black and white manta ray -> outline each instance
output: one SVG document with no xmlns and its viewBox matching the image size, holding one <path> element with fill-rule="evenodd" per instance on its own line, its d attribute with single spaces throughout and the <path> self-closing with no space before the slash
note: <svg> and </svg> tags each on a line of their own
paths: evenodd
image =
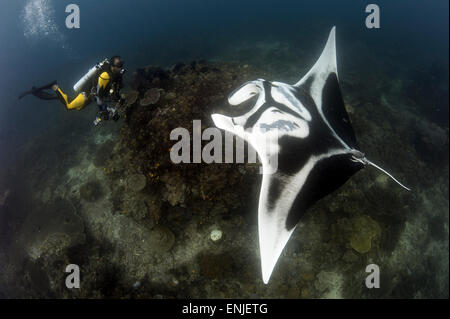
<svg viewBox="0 0 450 319">
<path fill-rule="evenodd" d="M 262 164 L 263 174 L 259 200 L 258 215 L 259 240 L 263 281 L 267 284 L 277 261 L 282 251 L 301 217 L 310 206 L 345 183 L 352 175 L 367 165 L 371 165 L 381 170 L 404 188 L 409 190 L 386 171 L 368 160 L 363 153 L 358 150 L 358 144 L 345 107 L 338 82 L 335 39 L 335 27 L 333 27 L 321 56 L 309 72 L 299 81 L 293 85 L 277 82 L 271 82 L 260 79 L 245 83 L 228 97 L 230 105 L 237 105 L 257 95 L 256 103 L 246 114 L 236 117 L 228 117 L 213 113 L 212 118 L 216 126 L 237 135 L 246 140 L 257 152 Z M 275 135 L 270 128 L 278 128 Z M 278 161 L 273 160 L 275 154 Z"/>
</svg>

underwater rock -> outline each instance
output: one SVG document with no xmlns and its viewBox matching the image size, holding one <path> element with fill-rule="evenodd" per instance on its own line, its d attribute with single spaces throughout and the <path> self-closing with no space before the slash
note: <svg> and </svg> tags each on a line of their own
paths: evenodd
<svg viewBox="0 0 450 319">
<path fill-rule="evenodd" d="M 59 256 L 65 250 L 70 247 L 71 241 L 70 237 L 66 233 L 54 233 L 50 234 L 41 242 L 36 242 L 31 245 L 29 249 L 29 255 L 32 260 L 36 260 L 42 257 L 47 257 L 52 255 Z"/>
<path fill-rule="evenodd" d="M 148 209 L 144 201 L 142 200 L 137 200 L 135 201 L 131 201 L 128 208 L 129 209 L 131 210 L 131 213 L 134 219 L 139 220 L 144 220 L 148 215 Z"/>
<path fill-rule="evenodd" d="M 233 258 L 227 253 L 222 253 L 220 254 L 204 254 L 200 256 L 198 260 L 200 269 L 201 275 L 211 280 L 216 279 L 224 279 L 228 277 L 232 276 L 233 265 L 234 263 Z"/>
<path fill-rule="evenodd" d="M 142 106 L 147 106 L 153 104 L 151 99 L 147 98 L 143 98 L 142 100 L 141 98 L 139 105 Z"/>
<path fill-rule="evenodd" d="M 163 194 L 163 200 L 167 201 L 173 206 L 181 204 L 185 201 L 186 187 L 184 183 L 182 178 L 177 174 L 170 174 L 166 173 L 161 177 L 161 181 L 164 182 L 166 188 Z"/>
<path fill-rule="evenodd" d="M 371 250 L 372 244 L 372 239 L 381 233 L 381 229 L 377 222 L 370 217 L 365 215 L 356 217 L 351 220 L 352 228 L 352 232 L 350 236 L 350 246 L 356 251 L 362 254 L 366 253 Z"/>
<path fill-rule="evenodd" d="M 221 202 L 219 202 L 212 208 L 209 214 L 211 215 L 209 216 L 225 216 L 228 211 L 228 210 L 225 204 Z"/>
<path fill-rule="evenodd" d="M 158 221 L 162 214 L 162 209 L 161 207 L 162 203 L 160 199 L 155 199 L 157 200 L 147 200 L 146 202 L 150 216 L 150 217 L 152 217 L 147 220 L 148 227 L 152 228 L 157 221 Z"/>
<path fill-rule="evenodd" d="M 249 79 L 253 70 L 247 74 L 241 73 L 242 69 L 234 64 L 216 63 L 208 63 L 204 61 L 199 61 L 191 65 L 181 64 L 171 70 L 163 72 L 155 67 L 147 67 L 137 72 L 136 77 L 143 81 L 138 89 L 141 98 L 145 97 L 145 92 L 156 86 L 162 95 L 157 103 L 158 107 L 138 107 L 127 113 L 126 120 L 122 128 L 120 142 L 126 152 L 131 154 L 130 158 L 131 164 L 144 174 L 162 202 L 167 202 L 172 206 L 188 207 L 195 211 L 199 211 L 198 206 L 208 209 L 220 202 L 225 202 L 230 210 L 240 208 L 245 202 L 241 198 L 257 181 L 259 165 L 244 167 L 239 170 L 240 165 L 207 165 L 203 163 L 185 165 L 181 163 L 175 166 L 168 155 L 175 143 L 168 133 L 175 128 L 182 127 L 192 132 L 193 118 L 201 120 L 203 130 L 212 124 L 210 116 L 213 110 L 228 107 L 227 97 L 232 88 Z M 159 84 L 152 83 L 155 78 L 159 78 Z M 153 211 L 148 204 L 150 212 L 153 216 Z M 236 107 L 237 113 L 243 111 Z M 155 215 L 160 215 L 157 208 Z"/>
<path fill-rule="evenodd" d="M 176 93 L 172 92 L 170 92 L 166 94 L 165 97 L 168 101 L 176 99 L 177 96 Z"/>
<path fill-rule="evenodd" d="M 131 90 L 131 91 L 127 93 L 126 99 L 125 106 L 128 106 L 126 107 L 133 105 L 137 100 L 139 96 L 139 92 L 135 90 Z"/>
<path fill-rule="evenodd" d="M 100 167 L 105 166 L 106 162 L 110 159 L 113 152 L 114 144 L 114 142 L 110 141 L 108 141 L 104 143 L 96 150 L 95 157 L 93 162 L 96 167 Z"/>
<path fill-rule="evenodd" d="M 317 276 L 317 280 L 313 283 L 317 291 L 326 294 L 322 297 L 335 299 L 337 298 L 341 298 L 343 282 L 343 276 L 335 272 L 329 271 L 321 271 Z"/>
<path fill-rule="evenodd" d="M 181 73 L 185 74 L 186 73 L 185 68 L 186 70 L 186 64 L 182 63 L 183 62 L 179 62 L 175 64 L 172 68 L 172 72 L 175 73 Z"/>
<path fill-rule="evenodd" d="M 102 189 L 100 183 L 96 180 L 95 180 L 87 182 L 80 187 L 80 197 L 84 200 L 90 202 L 94 202 L 101 198 L 103 194 Z"/>
<path fill-rule="evenodd" d="M 152 230 L 151 235 L 151 242 L 152 246 L 156 251 L 161 252 L 166 252 L 170 250 L 173 246 L 175 242 L 175 236 L 172 231 L 168 228 L 164 226 L 160 225 L 158 225 Z"/>
<path fill-rule="evenodd" d="M 213 242 L 217 242 L 221 240 L 223 234 L 221 230 L 219 229 L 215 229 L 211 231 L 210 236 L 210 237 Z"/>
<path fill-rule="evenodd" d="M 375 182 L 382 188 L 386 188 L 387 187 L 390 180 L 388 176 L 384 174 L 380 174 L 375 178 Z"/>
<path fill-rule="evenodd" d="M 141 174 L 134 174 L 132 175 L 131 175 L 126 178 L 126 182 L 127 188 L 134 192 L 139 192 L 145 188 L 147 181 L 145 175 Z"/>
<path fill-rule="evenodd" d="M 345 254 L 344 254 L 342 258 L 343 260 L 344 261 L 351 264 L 357 261 L 358 260 L 358 256 L 352 251 L 351 250 L 347 250 Z"/>
<path fill-rule="evenodd" d="M 31 259 L 35 260 L 42 257 L 59 256 L 64 253 L 67 248 L 84 243 L 85 240 L 83 220 L 78 215 L 75 208 L 71 202 L 62 198 L 57 198 L 56 200 L 34 211 L 28 215 L 22 227 L 22 233 L 27 236 L 22 241 Z"/>
<path fill-rule="evenodd" d="M 353 106 L 349 104 L 345 104 L 345 108 L 348 113 L 352 115 L 355 113 L 354 107 Z"/>
<path fill-rule="evenodd" d="M 167 85 L 168 80 L 169 76 L 168 72 L 163 69 L 159 67 L 150 65 L 144 68 L 140 68 L 136 70 L 133 74 L 132 85 L 133 88 L 140 91 L 144 90 L 156 85 Z"/>
<path fill-rule="evenodd" d="M 168 191 L 165 194 L 164 198 L 173 206 L 184 203 L 185 199 L 186 184 L 176 185 L 166 185 Z"/>
<path fill-rule="evenodd" d="M 140 104 L 142 106 L 146 106 L 148 105 L 157 103 L 160 97 L 160 91 L 156 88 L 152 88 L 148 90 L 147 90 L 145 94 L 143 99 L 141 99 Z"/>
</svg>

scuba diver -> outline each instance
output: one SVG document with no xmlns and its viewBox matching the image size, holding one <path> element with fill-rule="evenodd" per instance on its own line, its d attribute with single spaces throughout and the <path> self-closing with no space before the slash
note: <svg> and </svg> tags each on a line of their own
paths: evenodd
<svg viewBox="0 0 450 319">
<path fill-rule="evenodd" d="M 125 71 L 123 68 L 124 63 L 120 56 L 114 56 L 109 59 L 106 59 L 92 67 L 73 87 L 74 91 L 79 94 L 70 102 L 67 95 L 59 87 L 55 81 L 41 87 L 37 88 L 33 86 L 31 90 L 23 93 L 18 97 L 20 99 L 29 94 L 31 94 L 41 99 L 48 100 L 58 99 L 64 105 L 67 110 L 80 110 L 90 103 L 94 96 L 99 110 L 94 122 L 96 126 L 105 120 L 113 119 L 115 122 L 120 118 L 116 108 L 122 101 L 119 90 L 123 87 L 122 82 L 122 77 Z M 105 105 L 110 101 L 118 102 L 115 107 Z M 49 89 L 55 93 L 48 92 Z"/>
</svg>

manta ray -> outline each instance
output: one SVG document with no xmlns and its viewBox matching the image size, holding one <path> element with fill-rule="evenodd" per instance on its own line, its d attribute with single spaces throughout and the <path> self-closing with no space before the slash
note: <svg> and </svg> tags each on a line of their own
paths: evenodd
<svg viewBox="0 0 450 319">
<path fill-rule="evenodd" d="M 345 107 L 338 80 L 335 37 L 335 27 L 333 27 L 321 55 L 309 72 L 294 85 L 260 79 L 245 83 L 228 96 L 229 105 L 238 105 L 256 96 L 255 105 L 243 116 L 229 117 L 218 114 L 211 114 L 215 126 L 243 138 L 256 150 L 262 164 L 262 182 L 260 190 L 258 209 L 258 225 L 261 265 L 263 282 L 267 284 L 279 257 L 301 217 L 311 205 L 340 187 L 353 175 L 361 169 L 368 165 L 376 167 L 404 188 L 410 190 L 385 170 L 367 159 L 360 150 Z"/>
</svg>

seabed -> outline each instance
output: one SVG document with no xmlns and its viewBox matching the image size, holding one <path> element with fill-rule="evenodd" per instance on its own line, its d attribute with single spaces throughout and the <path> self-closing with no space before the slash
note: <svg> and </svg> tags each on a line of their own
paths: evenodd
<svg viewBox="0 0 450 319">
<path fill-rule="evenodd" d="M 227 94 L 245 81 L 259 78 L 294 83 L 310 65 L 299 70 L 298 62 L 304 52 L 291 57 L 289 45 L 277 42 L 258 45 L 259 57 L 253 64 L 232 61 L 233 52 L 226 53 L 221 59 L 233 62 L 200 61 L 163 68 L 150 65 L 136 70 L 124 93 L 126 98 L 119 123 L 104 123 L 102 127 L 90 127 L 92 114 L 86 116 L 86 125 L 62 123 L 35 138 L 22 148 L 15 164 L 0 175 L 0 238 L 4 244 L 0 253 L 0 297 L 63 298 L 430 298 L 448 298 L 448 211 L 448 127 L 421 116 L 420 98 L 407 98 L 405 91 L 418 92 L 423 83 L 405 78 L 391 78 L 381 71 L 362 78 L 359 70 L 338 64 L 343 95 L 361 150 L 412 188 L 411 192 L 406 191 L 374 169 L 361 170 L 341 188 L 312 207 L 300 222 L 277 264 L 269 284 L 264 286 L 261 277 L 257 225 L 257 207 L 260 178 L 258 164 L 172 164 L 169 155 L 171 146 L 170 131 L 178 126 L 192 130 L 192 119 L 201 119 L 203 128 L 213 127 L 209 114 L 241 110 L 227 105 Z M 364 284 L 366 265 L 379 264 L 382 278 L 380 289 L 367 289 Z M 78 264 L 81 272 L 81 289 L 66 289 L 64 268 L 69 264 Z M 240 47 L 239 55 L 245 55 L 251 48 Z M 218 231 L 222 233 L 217 241 L 210 238 Z M 274 51 L 281 62 L 273 62 Z"/>
</svg>

